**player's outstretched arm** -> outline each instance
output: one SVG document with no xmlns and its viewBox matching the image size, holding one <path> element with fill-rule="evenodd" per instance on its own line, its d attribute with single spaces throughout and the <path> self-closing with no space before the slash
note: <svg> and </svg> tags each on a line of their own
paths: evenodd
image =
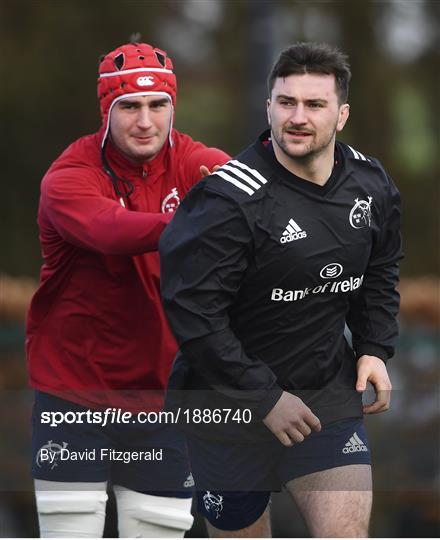
<svg viewBox="0 0 440 540">
<path fill-rule="evenodd" d="M 40 212 L 63 239 L 74 246 L 108 255 L 134 255 L 157 250 L 160 235 L 172 218 L 172 214 L 139 212 L 122 207 L 120 203 L 104 195 L 99 181 L 86 169 L 80 176 L 75 169 L 65 168 L 60 171 L 46 175 L 41 185 Z"/>
<path fill-rule="evenodd" d="M 312 431 L 320 431 L 321 427 L 320 420 L 315 416 L 311 410 L 301 399 L 294 395 L 284 391 L 275 405 L 263 420 L 263 422 L 276 436 L 284 446 L 291 446 L 296 443 L 302 442 Z"/>
<path fill-rule="evenodd" d="M 385 363 L 379 358 L 375 356 L 363 355 L 358 359 L 357 366 L 357 372 L 358 376 L 356 384 L 356 391 L 363 392 L 366 390 L 367 382 L 370 382 L 374 388 L 376 397 L 374 401 L 368 405 L 364 405 L 363 410 L 364 414 L 374 414 L 386 411 L 390 408 L 391 391 L 392 387 Z"/>
</svg>

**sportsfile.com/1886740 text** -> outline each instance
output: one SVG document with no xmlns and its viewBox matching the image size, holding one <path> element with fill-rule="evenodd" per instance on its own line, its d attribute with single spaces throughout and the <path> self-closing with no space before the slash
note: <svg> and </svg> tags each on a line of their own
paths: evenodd
<svg viewBox="0 0 440 540">
<path fill-rule="evenodd" d="M 50 427 L 56 427 L 63 424 L 98 424 L 103 427 L 109 424 L 128 424 L 132 423 L 149 424 L 176 424 L 180 422 L 196 424 L 225 424 L 229 422 L 240 424 L 249 424 L 252 420 L 252 411 L 248 409 L 219 408 L 215 409 L 184 409 L 180 407 L 174 411 L 142 411 L 134 413 L 117 408 L 108 408 L 102 411 L 94 411 L 89 409 L 85 411 L 45 411 L 41 412 L 40 419 L 41 423 L 50 425 Z"/>
</svg>

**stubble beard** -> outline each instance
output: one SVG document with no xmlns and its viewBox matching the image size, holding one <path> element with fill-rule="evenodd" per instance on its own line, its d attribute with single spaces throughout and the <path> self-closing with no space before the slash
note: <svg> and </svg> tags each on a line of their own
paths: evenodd
<svg viewBox="0 0 440 540">
<path fill-rule="evenodd" d="M 272 136 L 281 150 L 289 159 L 305 163 L 310 163 L 318 156 L 326 151 L 329 146 L 333 143 L 336 132 L 336 123 L 324 143 L 314 146 L 313 141 L 310 142 L 303 151 L 299 154 L 290 151 L 288 144 L 284 139 L 282 131 L 280 138 L 272 131 Z M 311 137 L 315 137 L 315 133 L 312 133 Z"/>
</svg>

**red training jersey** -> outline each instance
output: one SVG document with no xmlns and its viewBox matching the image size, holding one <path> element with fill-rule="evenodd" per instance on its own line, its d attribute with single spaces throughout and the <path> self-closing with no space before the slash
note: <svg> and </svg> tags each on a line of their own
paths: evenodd
<svg viewBox="0 0 440 540">
<path fill-rule="evenodd" d="M 42 180 L 38 219 L 43 259 L 40 285 L 32 299 L 28 315 L 26 345 L 30 383 L 36 389 L 91 407 L 115 406 L 135 410 L 159 407 L 177 347 L 161 307 L 159 255 L 157 250 L 159 237 L 185 194 L 200 178 L 200 165 L 206 165 L 210 170 L 216 165 L 225 163 L 230 156 L 215 148 L 210 148 L 173 129 L 173 146 L 166 144 L 156 158 L 141 165 L 132 164 L 109 143 L 105 152 L 116 175 L 133 183 L 134 189 L 123 208 L 102 163 L 100 157 L 102 131 L 83 137 L 71 144 L 52 165 Z"/>
</svg>

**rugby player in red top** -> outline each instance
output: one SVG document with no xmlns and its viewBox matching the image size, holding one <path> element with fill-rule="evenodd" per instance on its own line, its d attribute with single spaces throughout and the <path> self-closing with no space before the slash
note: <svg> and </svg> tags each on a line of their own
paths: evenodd
<svg viewBox="0 0 440 540">
<path fill-rule="evenodd" d="M 112 483 L 116 495 L 120 537 L 179 537 L 190 528 L 193 519 L 190 513 L 192 482 L 183 438 L 168 426 L 135 421 L 138 411 L 159 410 L 176 348 L 162 309 L 159 288 L 158 240 L 184 195 L 200 178 L 229 159 L 224 152 L 195 141 L 172 128 L 176 96 L 176 81 L 171 60 L 164 51 L 141 42 L 120 46 L 102 59 L 99 69 L 98 90 L 103 124 L 99 132 L 78 139 L 56 159 L 42 181 L 38 220 L 44 263 L 41 272 L 41 283 L 32 300 L 27 321 L 27 351 L 30 381 L 36 392 L 33 419 L 33 470 L 41 536 L 100 537 L 104 528 L 107 481 Z M 99 421 L 99 414 L 86 416 L 87 411 L 104 411 L 110 407 L 132 412 L 134 420 L 126 424 Z M 45 422 L 43 412 L 64 414 L 65 422 Z"/>
</svg>

